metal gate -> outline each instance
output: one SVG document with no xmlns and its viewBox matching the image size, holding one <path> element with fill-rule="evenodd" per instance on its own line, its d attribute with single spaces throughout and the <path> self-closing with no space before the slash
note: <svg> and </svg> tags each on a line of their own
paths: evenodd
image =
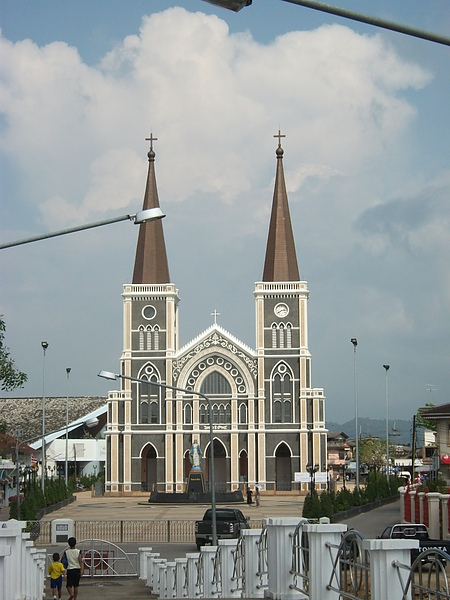
<svg viewBox="0 0 450 600">
<path fill-rule="evenodd" d="M 118 576 L 122 577 L 127 576 L 134 577 L 138 576 L 138 553 L 128 553 L 115 544 L 104 540 L 96 539 L 87 539 L 85 540 L 77 541 L 77 548 L 80 549 L 84 567 L 84 577 L 111 577 Z M 53 560 L 50 554 L 48 558 L 49 563 Z"/>
</svg>

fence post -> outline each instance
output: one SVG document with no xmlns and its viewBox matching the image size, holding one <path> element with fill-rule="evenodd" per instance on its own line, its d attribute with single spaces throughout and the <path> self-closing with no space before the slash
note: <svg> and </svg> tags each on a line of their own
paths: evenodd
<svg viewBox="0 0 450 600">
<path fill-rule="evenodd" d="M 147 579 L 147 557 L 152 551 L 152 547 L 138 547 L 139 559 L 139 579 Z"/>
<path fill-rule="evenodd" d="M 338 600 L 340 596 L 339 592 L 332 590 L 327 590 L 334 557 L 340 544 L 343 533 L 347 531 L 347 525 L 343 524 L 330 524 L 329 519 L 323 520 L 318 524 L 304 524 L 304 531 L 308 534 L 309 544 L 309 600 Z M 334 555 L 330 558 L 330 548 Z M 331 548 L 336 545 L 337 548 Z"/>
<path fill-rule="evenodd" d="M 200 553 L 186 553 L 187 565 L 187 583 L 188 581 L 187 590 L 187 598 L 197 598 L 199 589 L 197 585 L 197 564 L 200 558 Z"/>
<path fill-rule="evenodd" d="M 203 546 L 201 549 L 201 553 L 203 561 L 203 598 L 213 598 L 214 596 L 213 590 L 214 568 L 214 560 L 217 549 L 217 546 Z"/>
<path fill-rule="evenodd" d="M 397 600 L 403 597 L 402 585 L 396 569 L 393 563 L 397 561 L 402 564 L 409 565 L 411 558 L 410 551 L 419 547 L 419 540 L 387 539 L 363 539 L 362 544 L 363 550 L 369 551 L 370 563 L 371 600 Z"/>
<path fill-rule="evenodd" d="M 175 572 L 176 564 L 173 560 L 173 562 L 167 562 L 166 579 L 165 583 L 166 583 L 164 593 L 165 598 L 176 598 L 175 591 Z"/>
<path fill-rule="evenodd" d="M 180 599 L 186 597 L 187 593 L 187 582 L 186 578 L 187 562 L 187 558 L 175 558 L 175 569 L 176 587 L 175 591 L 176 595 L 175 597 Z"/>
<path fill-rule="evenodd" d="M 440 512 L 442 520 L 442 539 L 449 539 L 449 504 L 450 494 L 441 494 L 441 508 Z"/>
<path fill-rule="evenodd" d="M 292 551 L 292 545 L 291 534 L 293 534 L 300 521 L 307 519 L 297 518 L 272 518 L 270 517 L 264 520 L 267 528 L 268 564 L 268 590 L 266 590 L 265 596 L 274 599 L 300 597 L 300 592 L 291 588 L 290 585 L 293 581 L 293 577 L 291 573 Z"/>
<path fill-rule="evenodd" d="M 262 530 L 260 529 L 245 529 L 240 532 L 243 539 L 244 552 L 244 561 L 245 587 L 242 593 L 243 598 L 256 598 L 264 596 L 264 588 L 261 584 L 261 579 L 258 575 L 258 561 L 259 559 L 257 541 L 258 543 Z"/>
<path fill-rule="evenodd" d="M 160 553 L 148 553 L 146 559 L 146 586 L 152 588 L 154 576 L 155 568 L 154 562 L 160 558 Z"/>
<path fill-rule="evenodd" d="M 441 539 L 440 530 L 440 500 L 441 494 L 437 492 L 429 492 L 427 495 L 428 501 L 427 505 L 428 511 L 429 533 L 431 538 L 437 539 Z"/>
<path fill-rule="evenodd" d="M 237 546 L 237 539 L 221 539 L 218 543 L 220 549 L 221 563 L 221 592 L 220 597 L 225 598 L 240 597 L 241 595 L 240 591 L 234 590 L 232 578 L 234 569 L 234 556 Z"/>
<path fill-rule="evenodd" d="M 400 518 L 399 522 L 404 523 L 405 521 L 405 516 L 407 512 L 405 504 L 406 500 L 408 497 L 407 491 L 407 487 L 403 487 L 399 487 L 398 492 L 399 490 L 400 498 Z"/>
<path fill-rule="evenodd" d="M 411 514 L 410 523 L 416 523 L 416 502 L 418 502 L 417 494 L 417 490 L 415 489 L 411 489 L 409 493 L 410 500 L 410 504 L 411 508 L 410 507 Z"/>
</svg>

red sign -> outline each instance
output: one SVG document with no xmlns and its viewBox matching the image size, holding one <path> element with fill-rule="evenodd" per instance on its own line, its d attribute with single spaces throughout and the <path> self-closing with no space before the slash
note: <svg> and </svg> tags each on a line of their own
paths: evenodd
<svg viewBox="0 0 450 600">
<path fill-rule="evenodd" d="M 441 462 L 444 464 L 450 464 L 450 455 L 448 454 L 443 454 L 441 458 Z"/>
</svg>

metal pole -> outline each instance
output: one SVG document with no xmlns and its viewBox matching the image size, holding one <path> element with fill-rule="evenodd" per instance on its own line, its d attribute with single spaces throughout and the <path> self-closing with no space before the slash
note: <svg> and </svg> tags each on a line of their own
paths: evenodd
<svg viewBox="0 0 450 600">
<path fill-rule="evenodd" d="M 324 12 L 385 29 L 444 45 L 450 46 L 450 38 L 437 34 L 387 20 L 364 14 L 313 0 L 283 0 L 286 2 Z"/>
<path fill-rule="evenodd" d="M 352 338 L 351 341 L 354 347 L 354 383 L 355 405 L 355 436 L 356 470 L 356 486 L 359 491 L 359 475 L 360 477 L 359 468 L 359 442 L 358 419 L 358 404 L 357 381 L 356 354 L 356 348 L 358 343 L 356 338 Z"/>
<path fill-rule="evenodd" d="M 385 393 L 386 415 L 386 468 L 387 480 L 389 484 L 390 469 L 389 462 L 389 414 L 388 391 L 388 372 L 391 365 L 384 364 L 383 366 L 385 370 Z"/>
<path fill-rule="evenodd" d="M 41 460 L 41 484 L 42 492 L 45 493 L 45 470 L 46 464 L 45 449 L 45 359 L 46 351 L 48 347 L 48 343 L 44 340 L 41 344 L 43 351 L 43 375 L 42 408 L 42 437 Z"/>
<path fill-rule="evenodd" d="M 68 434 L 69 412 L 69 379 L 71 368 L 66 368 L 67 379 L 66 394 L 66 421 L 65 444 L 65 484 L 67 489 L 68 483 Z"/>
</svg>

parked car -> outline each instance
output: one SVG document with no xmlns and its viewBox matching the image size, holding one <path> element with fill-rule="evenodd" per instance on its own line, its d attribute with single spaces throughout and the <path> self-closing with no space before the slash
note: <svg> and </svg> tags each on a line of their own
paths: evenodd
<svg viewBox="0 0 450 600">
<path fill-rule="evenodd" d="M 412 562 L 420 555 L 426 551 L 434 548 L 442 551 L 450 555 L 450 541 L 446 540 L 442 540 L 430 539 L 428 529 L 424 524 L 401 523 L 387 527 L 380 536 L 383 539 L 415 539 L 419 540 L 419 549 L 412 550 L 411 557 Z M 433 555 L 428 554 L 423 558 L 423 562 L 429 562 L 433 559 Z M 446 563 L 446 559 L 442 559 L 442 563 Z"/>
<path fill-rule="evenodd" d="M 228 508 L 216 508 L 216 526 L 218 539 L 228 539 L 239 538 L 241 530 L 250 528 L 249 521 L 249 517 L 245 517 L 240 509 Z M 195 535 L 197 548 L 200 549 L 204 544 L 211 543 L 212 537 L 212 509 L 208 509 L 204 514 L 203 519 L 195 522 Z"/>
</svg>

